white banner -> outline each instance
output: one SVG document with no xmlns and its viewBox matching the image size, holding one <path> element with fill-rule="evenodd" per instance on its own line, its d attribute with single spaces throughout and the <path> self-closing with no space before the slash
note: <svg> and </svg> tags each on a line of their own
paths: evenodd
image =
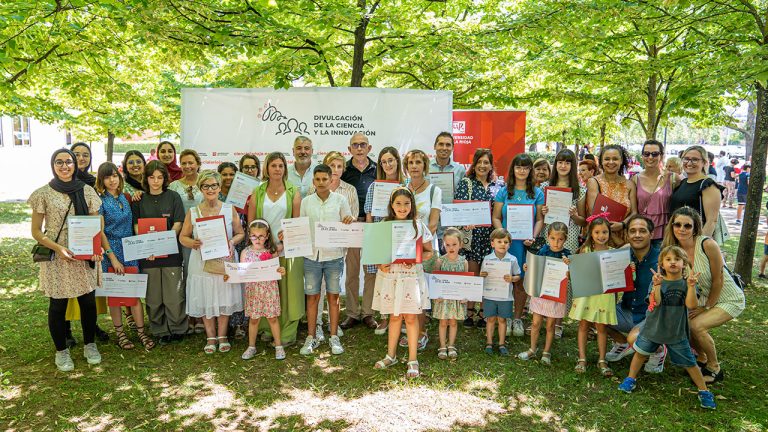
<svg viewBox="0 0 768 432">
<path fill-rule="evenodd" d="M 263 161 L 267 154 L 274 151 L 282 151 L 291 164 L 293 140 L 300 135 L 308 136 L 313 142 L 315 160 L 320 161 L 327 152 L 337 150 L 349 158 L 348 145 L 352 134 L 359 131 L 367 135 L 372 146 L 370 157 L 375 160 L 382 147 L 391 146 L 398 148 L 402 156 L 409 149 L 422 149 L 432 158 L 434 139 L 442 131 L 452 131 L 452 92 L 417 90 L 416 89 L 338 88 L 291 88 L 286 90 L 264 89 L 214 89 L 182 88 L 181 147 L 198 150 L 205 168 L 214 168 L 222 161 L 236 162 L 245 153 L 254 153 Z"/>
</svg>

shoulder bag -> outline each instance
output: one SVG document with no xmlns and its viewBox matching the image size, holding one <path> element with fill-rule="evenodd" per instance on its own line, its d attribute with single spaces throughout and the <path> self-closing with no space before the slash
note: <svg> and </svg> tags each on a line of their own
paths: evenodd
<svg viewBox="0 0 768 432">
<path fill-rule="evenodd" d="M 54 252 L 49 248 L 43 245 L 38 242 L 33 247 L 31 251 L 32 255 L 33 262 L 49 262 L 53 260 L 54 256 Z M 64 225 L 66 222 L 66 217 L 73 204 L 70 198 L 69 206 L 64 214 L 64 219 L 58 231 L 55 241 L 57 243 Z"/>
</svg>

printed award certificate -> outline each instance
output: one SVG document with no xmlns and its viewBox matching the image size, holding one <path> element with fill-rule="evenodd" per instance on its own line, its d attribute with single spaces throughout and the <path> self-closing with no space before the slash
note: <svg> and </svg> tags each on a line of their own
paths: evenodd
<svg viewBox="0 0 768 432">
<path fill-rule="evenodd" d="M 364 223 L 357 223 L 345 224 L 341 222 L 315 222 L 315 247 L 332 248 L 336 247 L 341 248 L 361 248 L 363 245 Z"/>
<path fill-rule="evenodd" d="M 534 216 L 534 205 L 523 205 L 507 204 L 507 228 L 513 240 L 525 240 L 533 238 Z"/>
<path fill-rule="evenodd" d="M 221 215 L 211 217 L 199 218 L 195 220 L 195 225 L 197 237 L 202 243 L 200 248 L 201 256 L 203 261 L 230 256 L 230 246 L 225 224 L 225 217 Z"/>
<path fill-rule="evenodd" d="M 443 204 L 440 213 L 441 226 L 446 227 L 452 226 L 456 227 L 460 227 L 472 225 L 477 226 L 491 226 L 491 216 L 489 203 L 486 201 L 464 201 L 462 202 L 455 202 L 451 204 Z"/>
<path fill-rule="evenodd" d="M 95 252 L 101 252 L 101 216 L 67 216 L 68 240 L 68 249 L 73 252 L 74 258 L 84 260 L 90 260 L 92 256 L 98 254 Z"/>
<path fill-rule="evenodd" d="M 283 241 L 285 257 L 288 258 L 311 256 L 313 252 L 311 239 L 311 235 L 309 221 L 309 217 L 297 217 L 299 218 L 282 219 L 281 224 L 283 235 Z"/>
<path fill-rule="evenodd" d="M 248 198 L 256 187 L 260 184 L 259 180 L 255 178 L 242 173 L 243 172 L 237 172 L 233 180 L 228 194 L 226 198 L 225 202 L 233 205 L 238 208 L 243 209 Z"/>
</svg>

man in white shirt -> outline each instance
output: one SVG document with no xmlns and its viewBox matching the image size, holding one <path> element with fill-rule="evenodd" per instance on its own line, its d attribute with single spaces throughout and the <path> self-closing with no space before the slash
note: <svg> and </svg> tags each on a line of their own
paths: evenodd
<svg viewBox="0 0 768 432">
<path fill-rule="evenodd" d="M 307 136 L 299 136 L 294 140 L 293 148 L 294 164 L 287 166 L 288 181 L 294 184 L 298 189 L 302 198 L 306 197 L 313 178 L 313 170 L 316 165 L 312 160 L 313 152 L 313 147 L 312 142 Z"/>
<path fill-rule="evenodd" d="M 717 174 L 717 183 L 723 184 L 725 180 L 725 176 L 724 167 L 729 164 L 729 160 L 726 156 L 726 152 L 721 150 L 719 153 L 719 156 L 715 162 L 715 167 Z"/>
<path fill-rule="evenodd" d="M 316 327 L 318 306 L 322 281 L 325 281 L 326 290 L 329 307 L 330 336 L 329 343 L 332 353 L 338 355 L 344 352 L 337 333 L 339 318 L 339 295 L 341 287 L 340 279 L 344 264 L 345 249 L 333 247 L 316 247 L 315 242 L 315 222 L 342 222 L 350 225 L 355 219 L 351 213 L 348 200 L 340 194 L 330 191 L 331 177 L 331 170 L 329 166 L 321 164 L 313 169 L 313 182 L 316 192 L 308 196 L 301 201 L 300 216 L 309 218 L 310 229 L 313 246 L 312 255 L 304 258 L 305 293 L 307 297 L 307 306 L 308 335 L 299 353 L 303 355 L 311 355 L 319 345 L 319 341 L 316 337 Z"/>
</svg>

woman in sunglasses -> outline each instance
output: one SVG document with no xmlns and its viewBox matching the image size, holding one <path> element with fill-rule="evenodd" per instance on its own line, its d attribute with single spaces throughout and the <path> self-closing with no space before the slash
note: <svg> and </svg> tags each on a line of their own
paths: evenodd
<svg viewBox="0 0 768 432">
<path fill-rule="evenodd" d="M 668 171 L 662 171 L 664 160 L 664 148 L 662 143 L 653 139 L 644 142 L 641 152 L 644 169 L 637 175 L 632 178 L 637 188 L 637 212 L 647 217 L 654 223 L 655 228 L 652 234 L 652 243 L 657 246 L 661 244 L 663 236 L 663 230 L 669 218 L 669 202 L 673 190 L 679 183 L 679 179 L 676 174 Z"/>
<path fill-rule="evenodd" d="M 739 289 L 730 273 L 725 267 L 719 246 L 710 238 L 703 233 L 702 221 L 697 211 L 685 205 L 673 212 L 669 223 L 665 229 L 663 247 L 670 245 L 678 246 L 684 249 L 691 261 L 694 274 L 699 273 L 697 290 L 698 298 L 698 308 L 689 311 L 689 322 L 692 346 L 697 352 L 697 361 L 707 383 L 722 381 L 724 376 L 719 364 L 714 341 L 709 333 L 711 329 L 718 327 L 739 316 L 745 307 L 745 298 L 743 292 Z"/>
<path fill-rule="evenodd" d="M 703 223 L 703 235 L 713 236 L 717 225 L 720 207 L 722 186 L 718 185 L 712 178 L 708 177 L 709 160 L 707 151 L 702 147 L 697 145 L 686 148 L 681 157 L 683 169 L 687 176 L 686 180 L 681 182 L 671 195 L 669 209 L 670 213 L 686 205 L 698 211 Z"/>
</svg>

